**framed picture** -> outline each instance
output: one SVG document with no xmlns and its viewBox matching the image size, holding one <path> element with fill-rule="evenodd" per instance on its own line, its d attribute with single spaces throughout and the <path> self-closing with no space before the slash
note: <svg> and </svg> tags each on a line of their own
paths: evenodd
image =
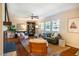
<svg viewBox="0 0 79 59">
<path fill-rule="evenodd" d="M 68 28 L 69 32 L 79 32 L 79 18 L 76 18 L 68 20 Z"/>
<path fill-rule="evenodd" d="M 21 24 L 17 24 L 17 29 L 15 30 L 20 31 L 26 31 L 26 24 L 20 23 Z"/>
</svg>

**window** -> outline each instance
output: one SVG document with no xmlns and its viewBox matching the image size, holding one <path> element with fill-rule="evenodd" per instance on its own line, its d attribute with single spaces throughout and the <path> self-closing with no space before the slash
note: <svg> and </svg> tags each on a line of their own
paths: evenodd
<svg viewBox="0 0 79 59">
<path fill-rule="evenodd" d="M 45 31 L 50 31 L 51 25 L 51 21 L 46 21 L 45 24 Z"/>
<path fill-rule="evenodd" d="M 44 23 L 40 23 L 40 29 L 43 30 L 44 30 Z"/>
<path fill-rule="evenodd" d="M 53 20 L 52 23 L 52 31 L 54 31 L 58 32 L 59 30 L 59 20 Z"/>
</svg>

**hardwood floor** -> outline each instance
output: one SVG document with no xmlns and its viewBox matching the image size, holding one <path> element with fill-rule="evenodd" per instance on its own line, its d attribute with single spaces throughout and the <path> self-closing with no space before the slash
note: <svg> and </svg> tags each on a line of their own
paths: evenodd
<svg viewBox="0 0 79 59">
<path fill-rule="evenodd" d="M 62 52 L 67 50 L 71 48 L 67 46 L 63 47 L 58 46 L 60 45 L 54 45 L 49 43 L 48 46 L 48 54 L 49 52 L 48 56 L 59 56 Z"/>
<path fill-rule="evenodd" d="M 71 47 L 71 48 L 67 50 L 62 52 L 61 55 L 62 56 L 77 56 L 75 55 L 76 53 L 79 49 Z"/>
<path fill-rule="evenodd" d="M 48 56 L 75 56 L 75 54 L 77 51 L 78 49 L 79 51 L 79 49 L 71 47 L 65 46 L 67 47 L 59 47 L 58 45 L 54 45 L 49 43 L 48 46 Z M 21 43 L 16 43 L 17 53 L 18 56 L 28 56 L 28 53 L 24 48 Z M 15 39 L 8 39 L 9 42 L 17 42 L 19 40 Z"/>
</svg>

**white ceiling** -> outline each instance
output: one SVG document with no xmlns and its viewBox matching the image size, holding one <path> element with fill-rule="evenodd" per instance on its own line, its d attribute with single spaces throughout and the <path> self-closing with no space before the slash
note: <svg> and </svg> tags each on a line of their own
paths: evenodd
<svg viewBox="0 0 79 59">
<path fill-rule="evenodd" d="M 32 13 L 35 15 L 40 16 L 38 17 L 42 18 L 53 15 L 62 11 L 68 10 L 75 7 L 79 7 L 79 4 L 77 3 L 12 3 L 8 4 L 8 7 L 9 13 L 17 17 L 21 17 L 19 18 L 24 17 L 22 18 L 27 17 L 32 15 Z"/>
</svg>

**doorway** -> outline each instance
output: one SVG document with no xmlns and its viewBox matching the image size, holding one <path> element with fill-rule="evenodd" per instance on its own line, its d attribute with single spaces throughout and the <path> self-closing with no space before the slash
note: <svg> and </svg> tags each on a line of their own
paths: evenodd
<svg viewBox="0 0 79 59">
<path fill-rule="evenodd" d="M 35 22 L 27 22 L 27 31 L 29 36 L 34 36 L 35 34 Z"/>
</svg>

